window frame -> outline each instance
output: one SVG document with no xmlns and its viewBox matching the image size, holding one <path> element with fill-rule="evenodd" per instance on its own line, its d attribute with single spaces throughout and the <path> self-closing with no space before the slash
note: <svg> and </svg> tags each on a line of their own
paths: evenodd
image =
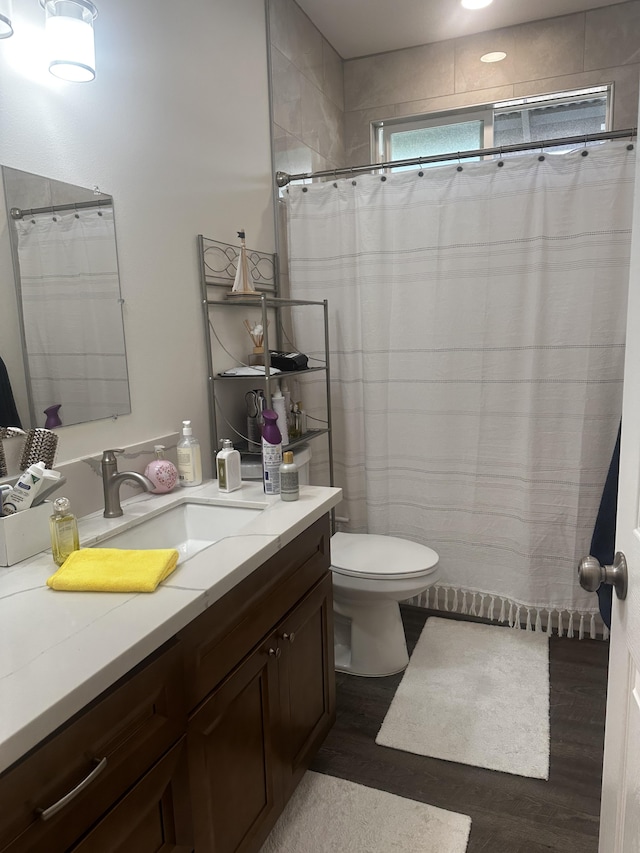
<svg viewBox="0 0 640 853">
<path fill-rule="evenodd" d="M 518 107 L 532 109 L 542 106 L 586 100 L 591 96 L 606 96 L 605 130 L 610 130 L 613 123 L 613 82 L 591 87 L 510 99 L 456 109 L 433 112 L 395 118 L 377 120 L 370 122 L 372 163 L 391 162 L 391 137 L 393 133 L 478 120 L 483 122 L 483 148 L 492 148 L 494 143 L 494 118 L 497 114 L 515 111 Z"/>
</svg>

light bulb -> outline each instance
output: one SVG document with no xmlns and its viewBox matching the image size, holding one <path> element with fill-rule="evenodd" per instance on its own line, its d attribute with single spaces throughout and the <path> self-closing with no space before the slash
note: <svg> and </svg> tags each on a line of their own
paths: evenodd
<svg viewBox="0 0 640 853">
<path fill-rule="evenodd" d="M 462 7 L 467 9 L 474 10 L 484 8 L 491 4 L 492 0 L 461 0 Z"/>
<path fill-rule="evenodd" d="M 95 79 L 95 58 L 93 22 L 97 14 L 96 7 L 88 0 L 41 0 L 46 11 L 45 33 L 49 60 L 49 70 L 55 76 L 71 82 L 87 82 Z"/>
<path fill-rule="evenodd" d="M 12 0 L 0 0 L 0 39 L 8 38 L 13 35 L 12 14 Z"/>
</svg>

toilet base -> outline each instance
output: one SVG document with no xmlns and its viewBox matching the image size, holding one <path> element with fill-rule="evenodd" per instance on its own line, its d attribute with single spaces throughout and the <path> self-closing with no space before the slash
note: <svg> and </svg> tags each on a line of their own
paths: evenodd
<svg viewBox="0 0 640 853">
<path fill-rule="evenodd" d="M 338 601 L 334 594 L 334 636 L 335 670 L 364 677 L 382 677 L 399 673 L 405 669 L 409 661 L 403 625 L 398 602 L 394 600 L 386 600 L 375 602 L 368 600 L 365 607 L 351 601 Z"/>
</svg>

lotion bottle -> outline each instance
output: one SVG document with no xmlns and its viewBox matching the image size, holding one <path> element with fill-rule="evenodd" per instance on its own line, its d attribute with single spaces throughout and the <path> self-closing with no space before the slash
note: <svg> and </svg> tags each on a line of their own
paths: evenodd
<svg viewBox="0 0 640 853">
<path fill-rule="evenodd" d="M 280 431 L 282 444 L 286 446 L 289 444 L 289 438 L 287 425 L 286 402 L 285 398 L 279 388 L 272 394 L 272 401 L 273 411 L 275 411 L 278 416 L 278 427 Z"/>
<path fill-rule="evenodd" d="M 241 462 L 240 453 L 234 449 L 232 441 L 228 439 L 221 439 L 222 449 L 216 454 L 216 466 L 219 490 L 225 492 L 231 492 L 241 488 Z"/>
<path fill-rule="evenodd" d="M 299 477 L 298 468 L 294 461 L 294 456 L 292 451 L 286 451 L 283 455 L 283 461 L 280 467 L 280 493 L 282 501 L 295 501 L 299 499 Z"/>
<path fill-rule="evenodd" d="M 38 462 L 29 466 L 21 475 L 13 488 L 4 499 L 3 508 L 4 515 L 10 515 L 30 508 L 36 496 L 44 484 L 45 476 L 45 462 Z"/>
<path fill-rule="evenodd" d="M 70 510 L 70 501 L 65 497 L 59 497 L 53 503 L 54 512 L 50 518 L 50 526 L 53 560 L 60 567 L 72 552 L 79 549 L 79 542 L 77 520 Z"/>
<path fill-rule="evenodd" d="M 264 492 L 269 495 L 280 495 L 280 475 L 279 471 L 282 460 L 282 451 L 281 434 L 277 424 L 278 416 L 275 411 L 267 409 L 263 411 L 264 424 L 262 432 L 262 445 L 263 479 Z"/>
<path fill-rule="evenodd" d="M 196 486 L 202 484 L 202 469 L 200 445 L 198 440 L 193 436 L 191 422 L 189 419 L 182 422 L 182 436 L 177 445 L 177 455 L 179 478 L 180 485 L 184 487 Z"/>
</svg>

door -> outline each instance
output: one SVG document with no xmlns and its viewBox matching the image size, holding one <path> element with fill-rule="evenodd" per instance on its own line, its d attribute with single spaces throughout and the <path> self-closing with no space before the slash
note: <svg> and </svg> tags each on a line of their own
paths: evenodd
<svg viewBox="0 0 640 853">
<path fill-rule="evenodd" d="M 299 782 L 335 720 L 335 680 L 334 673 L 332 583 L 331 575 L 327 574 L 277 628 L 282 655 L 279 662 L 281 725 L 280 729 L 281 741 L 279 748 L 282 765 L 284 798 L 286 802 Z"/>
<path fill-rule="evenodd" d="M 274 733 L 278 720 L 278 659 L 281 653 L 274 633 L 240 664 L 203 702 L 189 722 L 188 735 L 192 806 L 197 850 L 209 853 L 238 853 L 256 849 L 272 827 L 281 808 L 281 797 L 277 781 L 277 760 L 274 748 Z"/>
<path fill-rule="evenodd" d="M 640 849 L 640 169 L 636 168 L 636 175 L 628 316 L 617 526 L 616 550 L 624 553 L 628 565 L 629 585 L 626 599 L 622 602 L 614 595 L 611 637 L 599 853 L 637 853 Z"/>
</svg>

